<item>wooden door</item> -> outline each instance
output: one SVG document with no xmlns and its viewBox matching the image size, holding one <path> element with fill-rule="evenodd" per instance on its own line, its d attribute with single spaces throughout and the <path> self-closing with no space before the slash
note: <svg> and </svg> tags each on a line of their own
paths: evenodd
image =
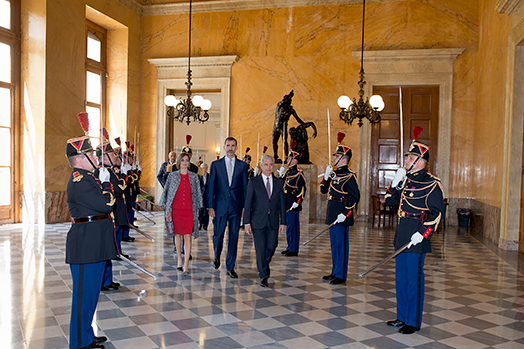
<svg viewBox="0 0 524 349">
<path fill-rule="evenodd" d="M 434 171 L 437 167 L 438 159 L 437 155 L 438 127 L 439 86 L 402 86 L 403 125 L 404 143 L 401 151 L 399 146 L 400 140 L 400 121 L 399 86 L 375 86 L 373 93 L 383 96 L 385 107 L 381 114 L 381 123 L 372 127 L 371 144 L 371 195 L 383 196 L 393 178 L 396 171 L 403 163 L 403 154 L 408 151 L 412 138 L 412 129 L 417 125 L 424 129 L 418 140 L 430 147 L 430 160 L 426 169 L 438 176 Z"/>
</svg>

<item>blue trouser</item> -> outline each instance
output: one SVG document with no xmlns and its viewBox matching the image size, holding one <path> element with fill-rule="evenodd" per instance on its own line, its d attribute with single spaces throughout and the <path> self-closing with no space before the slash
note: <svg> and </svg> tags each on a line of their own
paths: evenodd
<svg viewBox="0 0 524 349">
<path fill-rule="evenodd" d="M 103 275 L 106 262 L 102 262 L 83 264 L 70 264 L 73 286 L 71 315 L 70 324 L 70 343 L 69 348 L 74 349 L 85 347 L 91 344 L 95 335 L 92 326 L 92 322 L 97 305 L 102 284 Z"/>
<path fill-rule="evenodd" d="M 116 229 L 116 241 L 119 254 L 120 253 L 122 253 L 121 242 L 124 235 L 124 232 L 127 227 L 128 232 L 129 231 L 129 226 L 125 225 L 117 225 L 115 231 Z M 126 234 L 129 235 L 128 233 Z"/>
<path fill-rule="evenodd" d="M 425 254 L 411 253 L 399 253 L 395 260 L 396 276 L 397 319 L 402 321 L 407 325 L 419 328 L 421 327 L 424 296 L 424 274 L 423 270 Z"/>
<path fill-rule="evenodd" d="M 127 212 L 127 215 L 129 224 L 134 224 L 135 217 L 135 213 L 134 210 L 129 211 L 131 212 Z M 124 227 L 122 237 L 125 238 L 129 237 L 129 233 L 130 229 L 128 225 L 127 227 Z M 132 207 L 135 208 L 136 206 L 136 202 L 132 202 Z"/>
<path fill-rule="evenodd" d="M 286 218 L 287 226 L 286 233 L 287 241 L 288 247 L 287 245 L 287 250 L 291 252 L 298 253 L 299 251 L 300 232 L 299 211 L 293 210 L 287 211 Z"/>
<path fill-rule="evenodd" d="M 349 226 L 341 226 L 335 225 L 329 229 L 330 233 L 330 237 L 332 256 L 332 270 L 331 274 L 336 277 L 345 280 L 347 279 L 348 268 L 349 254 Z"/>
<path fill-rule="evenodd" d="M 223 248 L 223 244 L 226 226 L 227 223 L 229 232 L 228 241 L 228 249 L 226 257 L 226 267 L 228 271 L 234 269 L 236 261 L 238 244 L 239 230 L 241 217 L 235 212 L 229 212 L 231 213 L 218 217 L 217 215 L 213 220 L 214 230 L 213 241 L 215 257 L 216 259 L 220 260 L 221 253 Z"/>
<path fill-rule="evenodd" d="M 104 272 L 103 277 L 102 286 L 108 286 L 113 282 L 112 273 L 112 262 L 111 260 L 107 260 L 106 262 L 105 260 Z"/>
</svg>

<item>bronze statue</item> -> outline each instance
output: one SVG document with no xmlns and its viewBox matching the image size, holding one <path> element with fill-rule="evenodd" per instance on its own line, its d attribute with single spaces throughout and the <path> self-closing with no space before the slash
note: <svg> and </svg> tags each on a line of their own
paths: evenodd
<svg viewBox="0 0 524 349">
<path fill-rule="evenodd" d="M 284 154 L 288 154 L 289 150 L 288 142 L 287 137 L 287 124 L 291 116 L 293 116 L 299 124 L 305 124 L 298 116 L 291 104 L 294 94 L 293 89 L 289 94 L 285 95 L 282 100 L 277 104 L 277 108 L 275 114 L 275 121 L 272 135 L 272 139 L 275 163 L 281 163 L 282 161 L 278 156 L 278 142 L 282 134 L 284 146 Z"/>
<path fill-rule="evenodd" d="M 316 125 L 312 122 L 308 122 L 300 124 L 296 127 L 290 127 L 289 132 L 291 142 L 296 142 L 294 150 L 300 154 L 297 158 L 299 164 L 311 164 L 309 157 L 308 137 L 307 128 L 312 127 L 314 131 L 312 137 L 316 139 L 317 133 Z"/>
</svg>

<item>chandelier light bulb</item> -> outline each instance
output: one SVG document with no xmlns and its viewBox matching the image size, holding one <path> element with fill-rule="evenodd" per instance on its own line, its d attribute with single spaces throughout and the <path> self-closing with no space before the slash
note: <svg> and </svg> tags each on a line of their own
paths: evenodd
<svg viewBox="0 0 524 349">
<path fill-rule="evenodd" d="M 385 104 L 382 97 L 379 95 L 372 95 L 370 98 L 369 102 L 371 106 L 375 109 L 379 111 L 382 111 L 385 105 Z"/>
<path fill-rule="evenodd" d="M 202 107 L 202 102 L 203 104 L 204 99 L 203 97 L 199 95 L 194 95 L 192 99 L 192 102 L 195 107 Z"/>
<path fill-rule="evenodd" d="M 206 111 L 210 110 L 212 106 L 212 102 L 208 99 L 204 99 L 202 103 L 201 108 L 205 111 Z"/>
<path fill-rule="evenodd" d="M 345 110 L 347 110 L 352 103 L 352 102 L 348 96 L 343 95 L 339 97 L 337 103 L 339 107 Z"/>
<path fill-rule="evenodd" d="M 173 107 L 177 105 L 178 103 L 178 101 L 175 96 L 171 95 L 167 95 L 164 100 L 166 106 Z"/>
</svg>

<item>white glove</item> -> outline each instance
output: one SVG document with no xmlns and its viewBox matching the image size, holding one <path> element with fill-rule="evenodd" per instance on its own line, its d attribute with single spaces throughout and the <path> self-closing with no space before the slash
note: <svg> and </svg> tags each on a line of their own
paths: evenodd
<svg viewBox="0 0 524 349">
<path fill-rule="evenodd" d="M 131 170 L 131 166 L 129 164 L 125 164 L 122 166 L 122 170 L 121 172 L 126 175 L 127 175 L 127 173 Z"/>
<path fill-rule="evenodd" d="M 99 173 L 99 180 L 103 183 L 109 182 L 110 180 L 110 173 L 107 168 L 100 168 Z"/>
<path fill-rule="evenodd" d="M 416 245 L 421 242 L 422 242 L 424 238 L 418 231 L 411 236 L 411 241 L 408 246 L 407 248 L 409 249 L 412 246 Z"/>
<path fill-rule="evenodd" d="M 134 163 L 131 167 L 132 170 L 136 170 L 136 166 Z"/>
<path fill-rule="evenodd" d="M 333 167 L 331 165 L 327 165 L 326 168 L 324 175 L 324 180 L 328 180 L 326 179 L 330 178 L 330 176 L 333 171 Z"/>
<path fill-rule="evenodd" d="M 300 205 L 296 202 L 294 202 L 291 207 L 290 210 L 293 210 L 299 206 Z"/>
<path fill-rule="evenodd" d="M 406 172 L 405 168 L 401 167 L 397 170 L 391 185 L 392 187 L 397 188 L 397 187 L 402 180 L 406 177 Z"/>
<path fill-rule="evenodd" d="M 257 176 L 259 169 L 260 168 L 256 167 L 254 169 L 254 176 Z"/>
<path fill-rule="evenodd" d="M 285 174 L 285 170 L 284 166 L 281 166 L 277 172 L 278 173 L 280 178 L 283 178 Z"/>
<path fill-rule="evenodd" d="M 138 165 L 137 166 L 138 171 L 141 171 L 141 167 L 142 166 Z"/>
<path fill-rule="evenodd" d="M 341 223 L 345 221 L 346 217 L 343 213 L 340 213 L 337 217 L 336 221 L 334 222 L 338 224 L 339 223 Z"/>
</svg>

